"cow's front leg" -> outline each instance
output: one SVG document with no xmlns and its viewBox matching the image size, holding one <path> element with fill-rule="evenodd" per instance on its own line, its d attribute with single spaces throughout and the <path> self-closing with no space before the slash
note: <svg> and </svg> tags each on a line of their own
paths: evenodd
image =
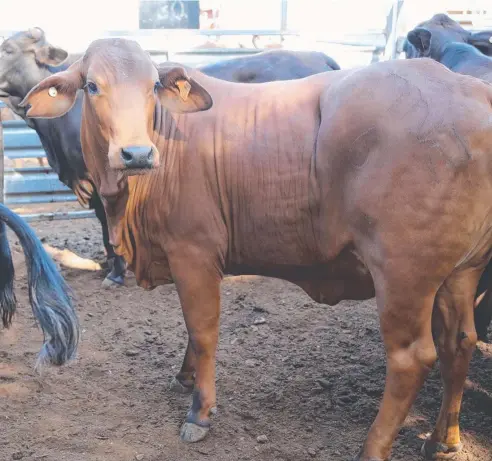
<svg viewBox="0 0 492 461">
<path fill-rule="evenodd" d="M 183 394 L 191 394 L 193 391 L 195 383 L 195 357 L 191 343 L 190 339 L 189 339 L 183 362 L 180 371 L 171 381 L 169 387 L 170 390 L 176 393 Z"/>
<path fill-rule="evenodd" d="M 170 263 L 179 296 L 189 337 L 189 350 L 187 355 L 190 359 L 194 356 L 195 374 L 195 383 L 192 404 L 181 430 L 181 437 L 184 442 L 196 442 L 202 440 L 207 434 L 210 428 L 210 415 L 215 413 L 216 409 L 215 370 L 215 361 L 219 330 L 220 304 L 220 288 L 221 276 L 214 267 L 210 267 L 202 260 L 180 258 Z"/>
</svg>

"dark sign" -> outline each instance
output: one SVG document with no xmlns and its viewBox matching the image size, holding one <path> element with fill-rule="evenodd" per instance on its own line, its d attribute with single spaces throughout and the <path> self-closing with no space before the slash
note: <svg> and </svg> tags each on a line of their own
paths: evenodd
<svg viewBox="0 0 492 461">
<path fill-rule="evenodd" d="M 139 11 L 139 25 L 140 29 L 199 29 L 199 22 L 200 12 L 199 1 L 189 0 L 141 0 Z"/>
</svg>

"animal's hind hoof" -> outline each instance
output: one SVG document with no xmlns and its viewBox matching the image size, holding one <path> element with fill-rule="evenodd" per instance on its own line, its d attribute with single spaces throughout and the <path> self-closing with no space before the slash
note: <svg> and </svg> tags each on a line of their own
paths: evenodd
<svg viewBox="0 0 492 461">
<path fill-rule="evenodd" d="M 169 390 L 175 393 L 186 395 L 193 393 L 194 387 L 194 385 L 188 385 L 181 383 L 177 377 L 173 377 L 171 381 L 168 386 Z"/>
<path fill-rule="evenodd" d="M 124 285 L 124 278 L 120 277 L 114 279 L 107 277 L 103 280 L 102 285 L 102 287 L 106 289 L 110 289 L 123 287 Z"/>
<path fill-rule="evenodd" d="M 204 439 L 207 435 L 210 429 L 210 425 L 199 425 L 194 423 L 186 422 L 181 427 L 180 437 L 182 441 L 188 443 L 193 443 L 198 442 Z"/>
<path fill-rule="evenodd" d="M 428 440 L 422 445 L 421 453 L 426 460 L 445 459 L 453 459 L 462 449 L 462 444 L 460 443 L 456 445 L 449 445 L 442 443 Z"/>
</svg>

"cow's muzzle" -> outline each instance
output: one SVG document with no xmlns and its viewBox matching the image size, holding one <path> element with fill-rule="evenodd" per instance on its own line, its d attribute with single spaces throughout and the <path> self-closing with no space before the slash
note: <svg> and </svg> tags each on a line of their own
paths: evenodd
<svg viewBox="0 0 492 461">
<path fill-rule="evenodd" d="M 121 149 L 120 154 L 121 160 L 125 168 L 129 170 L 143 170 L 152 169 L 155 165 L 155 153 L 153 147 L 149 146 L 127 146 Z"/>
</svg>

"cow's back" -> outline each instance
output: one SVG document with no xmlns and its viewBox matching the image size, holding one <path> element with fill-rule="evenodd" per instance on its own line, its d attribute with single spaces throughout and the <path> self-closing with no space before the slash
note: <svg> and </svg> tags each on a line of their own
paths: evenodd
<svg viewBox="0 0 492 461">
<path fill-rule="evenodd" d="M 300 51 L 274 50 L 260 53 L 252 56 L 240 57 L 222 61 L 201 67 L 200 70 L 207 75 L 227 81 L 246 83 L 259 83 L 303 78 L 318 73 L 334 70 L 340 70 L 338 64 L 331 58 L 321 52 L 311 51 Z"/>
</svg>

